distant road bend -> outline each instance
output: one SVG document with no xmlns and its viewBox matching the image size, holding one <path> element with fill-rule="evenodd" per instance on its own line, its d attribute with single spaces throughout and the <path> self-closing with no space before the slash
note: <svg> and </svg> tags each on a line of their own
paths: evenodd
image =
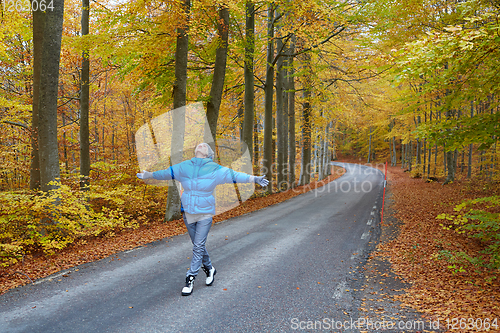
<svg viewBox="0 0 500 333">
<path fill-rule="evenodd" d="M 325 330 L 337 323 L 355 320 L 360 316 L 357 310 L 359 303 L 350 290 L 357 273 L 356 269 L 366 258 L 379 227 L 384 175 L 377 169 L 353 164 L 333 163 L 346 169 L 346 174 L 321 188 L 293 198 L 285 202 L 213 225 L 206 245 L 217 271 L 214 284 L 208 288 L 204 283 L 205 275 L 201 270 L 191 296 L 181 297 L 185 273 L 190 264 L 191 244 L 187 234 L 114 255 L 122 260 L 104 259 L 74 268 L 10 291 L 0 297 L 0 332 L 134 332 L 291 332 L 305 328 L 308 322 L 320 320 Z M 358 331 L 351 327 L 342 327 L 343 332 Z"/>
</svg>

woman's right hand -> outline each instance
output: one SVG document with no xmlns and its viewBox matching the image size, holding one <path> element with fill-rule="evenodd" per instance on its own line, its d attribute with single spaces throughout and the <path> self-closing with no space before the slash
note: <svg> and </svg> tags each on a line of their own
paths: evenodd
<svg viewBox="0 0 500 333">
<path fill-rule="evenodd" d="M 144 179 L 142 180 L 153 178 L 153 173 L 151 172 L 145 171 L 140 172 L 142 173 L 137 173 L 137 177 L 140 179 Z"/>
</svg>

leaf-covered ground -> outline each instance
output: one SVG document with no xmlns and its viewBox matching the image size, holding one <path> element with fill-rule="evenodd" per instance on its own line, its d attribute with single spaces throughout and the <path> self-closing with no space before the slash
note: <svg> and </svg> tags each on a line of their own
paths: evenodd
<svg viewBox="0 0 500 333">
<path fill-rule="evenodd" d="M 472 265 L 455 264 L 439 254 L 461 251 L 473 256 L 478 256 L 485 245 L 476 240 L 467 237 L 452 230 L 445 230 L 440 224 L 444 222 L 435 218 L 442 213 L 452 213 L 454 206 L 464 200 L 485 196 L 498 195 L 500 191 L 498 184 L 460 179 L 451 184 L 443 186 L 442 181 L 427 183 L 423 179 L 412 178 L 398 166 L 388 168 L 388 182 L 392 195 L 394 212 L 392 217 L 400 221 L 400 229 L 396 238 L 380 245 L 373 256 L 388 259 L 392 264 L 392 271 L 410 286 L 404 293 L 394 296 L 405 307 L 410 311 L 415 310 L 423 314 L 427 319 L 440 320 L 441 328 L 453 332 L 474 332 L 481 331 L 476 325 L 486 321 L 493 323 L 496 318 L 497 327 L 490 326 L 490 332 L 500 332 L 500 272 Z"/>
<path fill-rule="evenodd" d="M 104 258 L 113 254 L 140 246 L 145 246 L 149 243 L 163 239 L 167 242 L 169 237 L 185 233 L 187 231 L 182 220 L 176 220 L 165 223 L 160 221 L 153 221 L 134 230 L 128 230 L 118 233 L 112 237 L 98 237 L 82 240 L 51 256 L 46 256 L 40 253 L 25 256 L 23 261 L 4 269 L 0 269 L 0 295 L 12 288 L 28 284 L 36 280 L 75 266 Z M 237 216 L 245 214 L 286 200 L 315 188 L 340 177 L 344 173 L 344 169 L 334 166 L 332 175 L 320 182 L 313 182 L 305 186 L 301 186 L 291 190 L 245 201 L 242 205 L 214 217 L 215 223 Z"/>
</svg>

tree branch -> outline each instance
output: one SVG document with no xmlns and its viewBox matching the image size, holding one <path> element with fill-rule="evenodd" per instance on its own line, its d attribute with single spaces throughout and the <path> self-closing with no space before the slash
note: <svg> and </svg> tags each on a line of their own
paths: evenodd
<svg viewBox="0 0 500 333">
<path fill-rule="evenodd" d="M 31 130 L 29 126 L 22 123 L 16 122 L 5 120 L 1 122 L 12 125 L 21 127 L 29 131 L 31 131 Z"/>
</svg>

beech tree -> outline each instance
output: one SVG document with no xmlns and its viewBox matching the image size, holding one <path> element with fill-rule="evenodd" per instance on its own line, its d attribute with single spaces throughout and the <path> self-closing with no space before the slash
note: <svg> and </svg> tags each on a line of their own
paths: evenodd
<svg viewBox="0 0 500 333">
<path fill-rule="evenodd" d="M 190 0 L 183 1 L 184 21 L 182 25 L 177 28 L 177 39 L 175 55 L 175 81 L 173 87 L 173 108 L 176 109 L 186 105 L 187 73 L 189 42 L 189 37 L 188 33 L 189 27 L 190 10 L 191 4 Z M 182 218 L 181 207 L 181 201 L 179 192 L 175 183 L 168 186 L 167 206 L 166 204 L 165 220 L 169 221 Z M 182 157 L 178 153 L 184 149 L 178 146 L 184 141 L 178 136 L 184 136 L 185 127 L 184 124 L 184 119 L 175 119 L 175 131 L 171 136 L 176 140 L 172 140 L 171 155 L 171 164 L 175 164 L 182 161 Z"/>
<path fill-rule="evenodd" d="M 273 193 L 273 172 L 272 168 L 273 160 L 273 144 L 272 140 L 273 130 L 273 105 L 274 83 L 274 66 L 273 62 L 274 58 L 274 31 L 275 9 L 274 3 L 270 3 L 268 6 L 267 15 L 267 60 L 265 82 L 265 105 L 264 128 L 264 147 L 263 166 L 269 183 L 267 187 L 267 193 Z"/>
<path fill-rule="evenodd" d="M 45 13 L 41 11 L 34 11 L 33 14 L 33 71 L 33 97 L 32 108 L 31 135 L 31 155 L 30 178 L 30 189 L 35 190 L 40 189 L 40 172 L 39 149 L 38 137 L 39 115 L 40 86 L 41 80 L 40 76 L 41 72 L 42 48 L 45 22 Z"/>
<path fill-rule="evenodd" d="M 53 0 L 53 9 L 45 11 L 42 15 L 44 16 L 43 40 L 41 49 L 39 94 L 38 109 L 38 137 L 40 165 L 40 178 L 41 188 L 44 192 L 58 187 L 53 181 L 59 181 L 60 175 L 57 130 L 57 118 L 59 71 L 62 32 L 63 28 L 64 0 Z"/>
<path fill-rule="evenodd" d="M 212 85 L 210 91 L 210 98 L 207 104 L 207 119 L 214 141 L 216 141 L 217 125 L 219 114 L 219 110 L 223 93 L 226 69 L 229 29 L 229 10 L 225 5 L 221 5 L 218 11 L 217 29 L 219 38 L 219 42 L 217 47 L 212 81 Z"/>
<path fill-rule="evenodd" d="M 90 159 L 89 124 L 89 113 L 90 91 L 90 62 L 88 50 L 84 50 L 82 54 L 81 84 L 80 93 L 80 178 L 80 186 L 82 190 L 87 190 L 90 183 Z M 90 5 L 89 0 L 82 0 L 81 31 L 82 36 L 87 36 L 89 33 L 89 19 Z"/>
<path fill-rule="evenodd" d="M 245 7 L 245 49 L 244 72 L 244 82 L 245 86 L 244 99 L 244 110 L 243 133 L 242 138 L 246 145 L 250 156 L 253 157 L 253 143 L 254 121 L 254 100 L 255 96 L 254 91 L 254 62 L 255 40 L 255 4 L 251 1 L 247 1 Z"/>
</svg>

